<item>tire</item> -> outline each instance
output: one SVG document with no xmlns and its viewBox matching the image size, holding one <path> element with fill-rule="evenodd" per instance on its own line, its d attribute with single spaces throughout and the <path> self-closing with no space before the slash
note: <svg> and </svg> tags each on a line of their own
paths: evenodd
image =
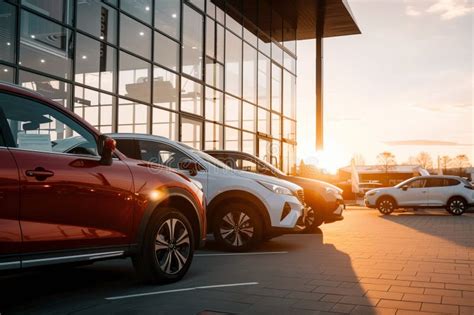
<svg viewBox="0 0 474 315">
<path fill-rule="evenodd" d="M 453 197 L 448 201 L 447 206 L 447 211 L 453 215 L 457 216 L 463 214 L 467 208 L 467 203 L 463 198 L 459 197 Z"/>
<path fill-rule="evenodd" d="M 377 202 L 377 208 L 381 214 L 386 215 L 390 215 L 396 208 L 396 203 L 394 199 L 390 197 L 381 197 Z"/>
<path fill-rule="evenodd" d="M 248 203 L 234 202 L 228 203 L 225 202 L 220 204 L 214 215 L 212 222 L 212 229 L 215 239 L 225 250 L 229 251 L 238 252 L 250 250 L 262 241 L 263 230 L 262 225 L 262 219 L 256 210 L 254 210 L 252 205 Z"/>
<path fill-rule="evenodd" d="M 317 214 L 315 210 L 311 208 L 308 212 L 304 222 L 305 227 L 302 231 L 302 233 L 304 233 L 308 234 L 313 233 L 324 223 L 324 219 L 319 215 Z"/>
<path fill-rule="evenodd" d="M 143 282 L 150 283 L 170 283 L 182 279 L 187 272 L 191 264 L 194 255 L 195 243 L 194 234 L 191 225 L 186 217 L 176 209 L 170 208 L 161 208 L 151 219 L 147 227 L 140 252 L 132 258 L 134 266 L 138 275 Z"/>
</svg>

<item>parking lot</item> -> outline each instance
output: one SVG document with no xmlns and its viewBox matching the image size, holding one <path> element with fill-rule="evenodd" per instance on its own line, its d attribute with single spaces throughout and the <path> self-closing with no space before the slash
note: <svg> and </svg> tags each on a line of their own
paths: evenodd
<svg viewBox="0 0 474 315">
<path fill-rule="evenodd" d="M 130 260 L 107 261 L 84 267 L 72 268 L 64 267 L 0 278 L 1 287 L 0 314 L 20 313 L 47 314 L 77 313 L 82 314 L 234 314 L 329 314 L 338 313 L 383 314 L 445 313 L 456 314 L 474 314 L 474 212 L 456 218 L 441 210 L 409 212 L 401 211 L 383 218 L 376 210 L 349 207 L 342 222 L 322 226 L 318 234 L 288 235 L 265 242 L 256 252 L 237 254 L 219 252 L 210 241 L 207 248 L 197 253 L 190 271 L 182 281 L 171 285 L 153 286 L 141 285 L 135 278 Z"/>
</svg>

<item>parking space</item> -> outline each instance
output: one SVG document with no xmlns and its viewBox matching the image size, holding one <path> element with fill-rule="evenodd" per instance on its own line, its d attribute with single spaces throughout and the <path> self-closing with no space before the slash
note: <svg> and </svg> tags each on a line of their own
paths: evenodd
<svg viewBox="0 0 474 315">
<path fill-rule="evenodd" d="M 429 313 L 474 314 L 474 213 L 458 217 L 448 215 L 443 211 L 398 212 L 391 216 L 381 217 L 376 210 L 349 208 L 346 212 L 344 221 L 322 226 L 318 234 L 288 235 L 273 239 L 251 253 L 231 254 L 218 251 L 211 241 L 207 249 L 199 251 L 187 276 L 178 283 L 159 286 L 146 286 L 136 282 L 130 260 L 109 261 L 78 268 L 56 268 L 41 272 L 29 272 L 19 275 L 0 278 L 1 289 L 0 311 L 6 314 L 13 313 L 56 314 L 69 313 L 92 314 L 209 314 L 218 313 L 259 314 L 314 314 L 333 313 L 394 314 Z"/>
</svg>

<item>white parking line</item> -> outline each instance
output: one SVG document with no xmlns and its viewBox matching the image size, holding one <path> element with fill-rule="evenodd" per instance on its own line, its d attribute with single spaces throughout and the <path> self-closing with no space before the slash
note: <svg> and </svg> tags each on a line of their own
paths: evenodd
<svg viewBox="0 0 474 315">
<path fill-rule="evenodd" d="M 224 284 L 216 285 L 202 286 L 186 288 L 170 290 L 150 292 L 145 293 L 126 295 L 122 296 L 108 297 L 104 299 L 107 300 L 117 300 L 130 298 L 141 297 L 145 296 L 156 295 L 172 293 L 183 292 L 196 290 L 203 289 L 207 289 L 218 288 L 229 287 L 244 286 L 257 285 L 260 283 L 256 282 L 245 282 L 247 283 L 242 283 Z"/>
<path fill-rule="evenodd" d="M 222 256 L 241 256 L 260 255 L 271 255 L 282 254 L 286 254 L 289 252 L 285 251 L 277 251 L 273 252 L 257 252 L 237 253 L 220 253 L 200 254 L 195 254 L 194 257 L 203 257 Z"/>
</svg>

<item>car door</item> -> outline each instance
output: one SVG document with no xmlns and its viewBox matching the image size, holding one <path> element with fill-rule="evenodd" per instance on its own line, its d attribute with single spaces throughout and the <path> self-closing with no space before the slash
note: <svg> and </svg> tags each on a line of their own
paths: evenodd
<svg viewBox="0 0 474 315">
<path fill-rule="evenodd" d="M 430 206 L 437 207 L 446 205 L 447 201 L 451 194 L 452 187 L 445 185 L 445 179 L 441 178 L 428 178 L 427 180 L 426 187 L 428 191 L 428 205 Z"/>
<path fill-rule="evenodd" d="M 19 186 L 18 169 L 11 153 L 6 146 L 5 135 L 9 132 L 7 122 L 0 107 L 0 270 L 16 268 L 20 268 L 21 233 L 19 219 Z"/>
<path fill-rule="evenodd" d="M 142 160 L 157 163 L 171 168 L 201 183 L 203 187 L 203 192 L 207 195 L 208 183 L 208 172 L 204 169 L 199 170 L 194 176 L 191 176 L 189 171 L 180 169 L 180 163 L 190 159 L 194 160 L 193 158 L 178 148 L 163 142 L 146 140 L 139 139 L 137 142 L 141 157 Z"/>
<path fill-rule="evenodd" d="M 428 190 L 425 186 L 427 180 L 423 178 L 418 178 L 408 183 L 401 188 L 397 197 L 397 202 L 399 206 L 427 206 L 428 202 Z"/>
<path fill-rule="evenodd" d="M 132 188 L 132 178 L 127 165 L 116 158 L 111 166 L 101 165 L 97 150 L 97 135 L 78 120 L 53 105 L 5 93 L 0 95 L 0 107 L 4 112 L 9 124 L 11 141 L 9 149 L 19 169 L 20 193 L 20 222 L 23 238 L 22 253 L 32 253 L 74 249 L 88 249 L 116 245 L 125 245 L 130 242 L 131 224 L 133 207 Z M 62 145 L 67 141 L 72 143 L 70 147 Z"/>
</svg>

